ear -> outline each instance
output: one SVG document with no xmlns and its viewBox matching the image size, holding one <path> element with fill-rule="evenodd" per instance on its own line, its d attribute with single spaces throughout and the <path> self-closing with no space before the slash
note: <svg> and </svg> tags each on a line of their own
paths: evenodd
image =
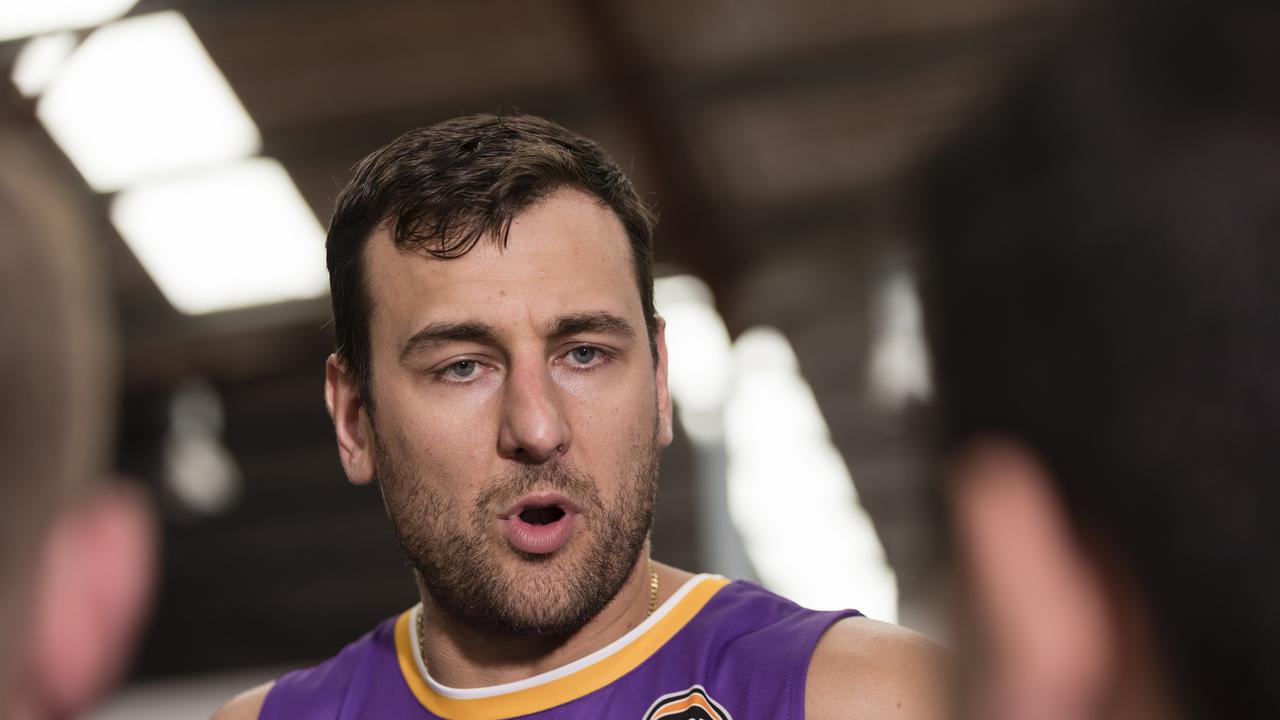
<svg viewBox="0 0 1280 720">
<path fill-rule="evenodd" d="M 363 485 L 372 481 L 375 476 L 372 426 L 355 380 L 348 371 L 345 363 L 335 354 L 331 354 L 326 362 L 325 403 L 335 427 L 340 460 L 349 479 L 354 484 Z"/>
<path fill-rule="evenodd" d="M 656 319 L 655 342 L 657 353 L 657 362 L 655 370 L 658 418 L 658 439 L 661 447 L 668 447 L 673 441 L 673 408 L 668 383 L 668 353 L 665 341 L 665 319 L 658 315 Z"/>
<path fill-rule="evenodd" d="M 976 679 L 974 718 L 1091 718 L 1110 690 L 1118 651 L 1100 571 L 1081 548 L 1043 466 L 1018 444 L 987 438 L 968 447 L 959 457 L 951 472 L 951 504 L 958 551 L 971 591 L 971 599 L 988 664 Z"/>
<path fill-rule="evenodd" d="M 77 716 L 122 674 L 149 602 L 154 571 L 155 533 L 153 516 L 144 492 L 131 486 L 113 486 L 61 514 L 52 526 L 41 559 L 31 640 L 28 689 L 53 717 Z"/>
</svg>

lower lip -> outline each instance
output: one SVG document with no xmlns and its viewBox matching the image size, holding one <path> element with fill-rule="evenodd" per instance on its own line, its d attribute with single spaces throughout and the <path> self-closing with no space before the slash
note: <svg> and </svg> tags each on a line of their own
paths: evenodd
<svg viewBox="0 0 1280 720">
<path fill-rule="evenodd" d="M 576 513 L 567 513 L 555 522 L 541 525 L 532 524 L 524 521 L 517 516 L 502 520 L 503 531 L 509 543 L 516 549 L 529 554 L 544 555 L 554 553 L 568 543 L 574 531 Z"/>
</svg>

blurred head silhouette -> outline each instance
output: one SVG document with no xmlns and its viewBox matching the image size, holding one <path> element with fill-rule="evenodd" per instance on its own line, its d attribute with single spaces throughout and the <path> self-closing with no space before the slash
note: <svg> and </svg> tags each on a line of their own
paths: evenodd
<svg viewBox="0 0 1280 720">
<path fill-rule="evenodd" d="M 1275 559 L 1280 543 L 1280 232 L 1280 7 L 1270 3 L 1162 3 L 1115 4 L 1081 19 L 1021 74 L 993 110 L 968 127 L 927 169 L 919 213 L 926 319 L 940 398 L 948 500 L 955 549 L 968 593 L 969 715 L 983 718 L 1280 717 L 1280 576 Z"/>
<path fill-rule="evenodd" d="M 21 123 L 0 118 L 0 271 L 0 491 L 0 719 L 71 717 L 86 709 L 120 671 L 147 599 L 151 566 L 150 518 L 140 493 L 101 482 L 109 459 L 116 363 L 101 265 L 94 262 L 85 228 L 41 179 L 41 165 Z"/>
</svg>

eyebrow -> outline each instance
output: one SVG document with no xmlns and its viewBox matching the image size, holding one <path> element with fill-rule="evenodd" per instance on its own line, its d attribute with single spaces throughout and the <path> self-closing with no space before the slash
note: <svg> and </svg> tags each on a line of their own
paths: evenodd
<svg viewBox="0 0 1280 720">
<path fill-rule="evenodd" d="M 548 335 L 555 338 L 584 333 L 595 333 L 612 335 L 624 340 L 631 340 L 635 338 L 636 332 L 626 320 L 614 314 L 604 311 L 563 316 L 556 319 L 549 324 Z"/>
<path fill-rule="evenodd" d="M 417 353 L 428 351 L 446 343 L 465 342 L 496 346 L 500 344 L 497 331 L 490 325 L 477 322 L 440 322 L 429 324 L 420 329 L 405 342 L 399 355 L 402 363 Z M 548 335 L 554 339 L 577 334 L 594 333 L 611 335 L 626 340 L 633 340 L 637 333 L 626 320 L 615 314 L 603 311 L 562 316 L 548 323 Z"/>
<path fill-rule="evenodd" d="M 418 331 L 406 341 L 400 353 L 401 363 L 416 353 L 427 351 L 445 343 L 458 342 L 470 342 L 491 345 L 498 345 L 498 337 L 496 331 L 485 323 L 467 322 L 456 323 L 442 322 L 429 324 Z"/>
</svg>

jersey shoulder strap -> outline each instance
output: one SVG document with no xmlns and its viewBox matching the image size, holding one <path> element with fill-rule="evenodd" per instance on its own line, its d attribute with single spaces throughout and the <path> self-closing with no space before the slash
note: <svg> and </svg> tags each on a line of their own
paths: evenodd
<svg viewBox="0 0 1280 720">
<path fill-rule="evenodd" d="M 676 665 L 675 657 L 698 658 L 697 685 L 665 688 L 675 698 L 680 698 L 681 692 L 694 690 L 721 707 L 726 717 L 763 717 L 798 720 L 804 717 L 804 695 L 808 669 L 813 652 L 822 635 L 838 620 L 860 615 L 856 610 L 828 611 L 810 610 L 750 582 L 736 581 L 724 588 L 654 662 Z"/>
<path fill-rule="evenodd" d="M 394 629 L 397 617 L 381 622 L 375 629 L 348 645 L 335 656 L 316 666 L 287 673 L 278 679 L 268 694 L 259 716 L 260 720 L 351 720 L 370 717 L 432 718 L 415 700 L 401 679 L 394 638 Z"/>
</svg>

